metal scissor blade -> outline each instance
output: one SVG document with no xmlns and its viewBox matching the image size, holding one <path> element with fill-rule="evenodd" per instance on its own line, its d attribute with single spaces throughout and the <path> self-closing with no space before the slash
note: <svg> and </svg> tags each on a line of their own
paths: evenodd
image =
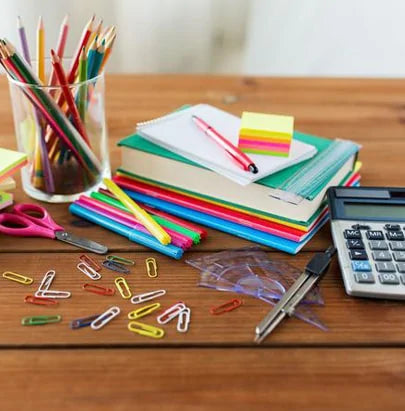
<svg viewBox="0 0 405 411">
<path fill-rule="evenodd" d="M 59 240 L 70 244 L 83 249 L 99 254 L 105 254 L 109 251 L 107 247 L 94 241 L 79 237 L 73 234 L 71 234 L 65 231 L 56 231 L 55 234 L 55 238 Z"/>
</svg>

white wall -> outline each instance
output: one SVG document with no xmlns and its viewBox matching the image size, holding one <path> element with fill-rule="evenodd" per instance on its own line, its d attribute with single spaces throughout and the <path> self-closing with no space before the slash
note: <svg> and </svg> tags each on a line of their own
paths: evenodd
<svg viewBox="0 0 405 411">
<path fill-rule="evenodd" d="M 93 12 L 104 19 L 105 24 L 117 24 L 118 36 L 107 70 L 117 72 L 193 72 L 276 75 L 323 76 L 403 76 L 405 69 L 405 0 L 1 0 L 2 12 L 0 16 L 0 35 L 8 38 L 18 45 L 15 21 L 17 15 L 22 15 L 29 38 L 31 54 L 35 54 L 35 32 L 38 16 L 43 15 L 46 28 L 46 48 L 55 46 L 60 24 L 66 12 L 70 14 L 71 28 L 66 52 L 71 55 L 76 45 L 83 27 Z"/>
<path fill-rule="evenodd" d="M 366 76 L 403 77 L 405 72 L 405 1 L 399 0 L 253 0 L 247 32 L 247 37 L 243 68 L 246 73 L 253 74 L 314 76 Z"/>
</svg>

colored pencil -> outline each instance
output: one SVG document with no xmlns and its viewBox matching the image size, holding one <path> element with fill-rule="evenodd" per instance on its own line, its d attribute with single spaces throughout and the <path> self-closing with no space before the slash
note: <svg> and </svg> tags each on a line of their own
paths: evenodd
<svg viewBox="0 0 405 411">
<path fill-rule="evenodd" d="M 93 42 L 95 38 L 100 36 L 102 27 L 103 21 L 104 20 L 100 19 L 98 24 L 94 30 L 92 32 L 90 36 L 88 41 L 88 45 L 91 45 Z"/>
<path fill-rule="evenodd" d="M 21 44 L 23 55 L 27 63 L 31 65 L 31 59 L 27 40 L 26 35 L 25 28 L 23 25 L 22 20 L 20 16 L 18 16 L 17 19 L 17 26 Z"/>
<path fill-rule="evenodd" d="M 85 129 L 83 125 L 76 105 L 70 88 L 62 65 L 61 64 L 60 59 L 52 49 L 51 51 L 51 55 L 53 67 L 60 85 L 66 101 L 68 105 L 72 118 L 77 130 L 89 145 L 89 141 Z"/>
<path fill-rule="evenodd" d="M 44 26 L 42 16 L 39 17 L 37 32 L 37 73 L 38 77 L 42 84 L 45 84 L 45 37 Z"/>
<path fill-rule="evenodd" d="M 85 48 L 83 46 L 81 55 L 79 61 L 79 84 L 80 82 L 77 98 L 78 110 L 82 121 L 85 121 L 85 117 L 87 105 L 87 84 L 85 83 L 87 79 L 87 57 Z"/>
<path fill-rule="evenodd" d="M 112 50 L 116 36 L 115 33 L 106 43 L 105 48 L 105 52 L 103 57 L 102 62 L 99 69 L 99 73 L 101 73 L 103 71 L 106 64 L 112 52 Z"/>
<path fill-rule="evenodd" d="M 56 52 L 57 56 L 61 59 L 63 59 L 69 28 L 68 19 L 68 15 L 66 15 L 63 20 L 60 29 L 57 46 L 56 47 Z M 55 85 L 57 80 L 55 71 L 52 67 L 51 75 L 50 76 L 49 85 Z"/>
<path fill-rule="evenodd" d="M 105 50 L 105 44 L 104 39 L 102 43 L 98 48 L 97 48 L 94 54 L 93 63 L 89 73 L 88 72 L 88 76 L 90 79 L 95 77 L 99 74 L 100 66 L 101 66 Z"/>
<path fill-rule="evenodd" d="M 92 78 L 91 75 L 94 63 L 95 56 L 97 51 L 97 37 L 95 37 L 93 41 L 90 45 L 88 49 L 87 56 L 88 61 L 87 70 L 87 75 L 89 79 Z"/>
</svg>

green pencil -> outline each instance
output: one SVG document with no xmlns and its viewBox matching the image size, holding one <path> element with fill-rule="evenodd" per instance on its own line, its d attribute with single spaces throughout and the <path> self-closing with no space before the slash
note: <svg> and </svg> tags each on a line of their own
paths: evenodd
<svg viewBox="0 0 405 411">
<path fill-rule="evenodd" d="M 79 85 L 78 96 L 78 101 L 77 103 L 80 116 L 83 122 L 85 122 L 85 118 L 87 101 L 87 84 L 84 83 Z M 79 83 L 87 81 L 87 68 L 88 62 L 86 54 L 85 47 L 83 47 L 80 55 L 79 62 L 79 69 L 78 67 L 79 75 Z"/>
</svg>

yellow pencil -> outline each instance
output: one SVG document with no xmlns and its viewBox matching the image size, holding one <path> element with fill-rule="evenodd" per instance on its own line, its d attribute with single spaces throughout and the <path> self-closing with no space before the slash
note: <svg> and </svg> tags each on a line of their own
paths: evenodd
<svg viewBox="0 0 405 411">
<path fill-rule="evenodd" d="M 39 19 L 38 23 L 37 36 L 37 73 L 39 78 L 44 85 L 45 83 L 45 39 L 44 26 L 42 16 L 40 16 Z"/>
<path fill-rule="evenodd" d="M 158 241 L 164 245 L 171 243 L 171 238 L 167 232 L 163 230 L 163 228 L 152 219 L 150 215 L 137 204 L 123 191 L 110 179 L 104 178 L 103 181 L 107 187 L 130 211 L 137 219 Z"/>
</svg>

